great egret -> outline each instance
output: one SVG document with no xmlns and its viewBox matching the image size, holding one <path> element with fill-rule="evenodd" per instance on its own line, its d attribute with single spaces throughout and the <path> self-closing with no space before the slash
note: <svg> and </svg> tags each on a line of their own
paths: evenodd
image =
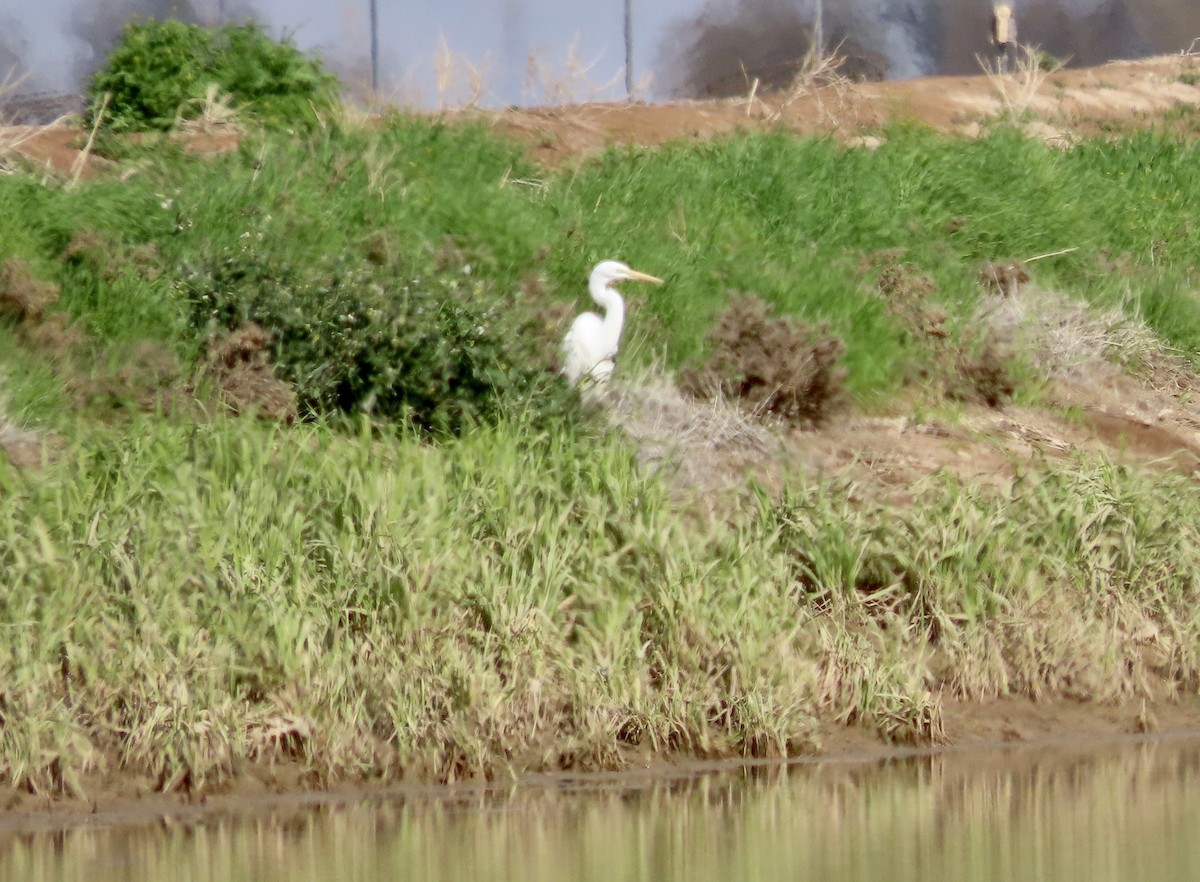
<svg viewBox="0 0 1200 882">
<path fill-rule="evenodd" d="M 593 300 L 606 311 L 603 318 L 592 312 L 584 312 L 574 319 L 562 343 L 563 361 L 562 372 L 572 384 L 585 380 L 594 384 L 606 383 L 613 371 L 624 321 L 625 309 L 624 299 L 613 285 L 620 280 L 634 280 L 662 284 L 662 279 L 633 269 L 619 261 L 607 260 L 597 264 L 589 276 L 589 291 Z"/>
</svg>

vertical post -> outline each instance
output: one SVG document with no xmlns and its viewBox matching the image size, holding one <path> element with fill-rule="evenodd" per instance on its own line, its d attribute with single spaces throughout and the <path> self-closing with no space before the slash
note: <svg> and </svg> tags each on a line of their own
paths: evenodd
<svg viewBox="0 0 1200 882">
<path fill-rule="evenodd" d="M 627 99 L 632 100 L 634 89 L 633 64 L 632 5 L 632 0 L 624 0 L 624 32 L 625 54 L 625 83 L 627 95 Z"/>
<path fill-rule="evenodd" d="M 816 0 L 816 7 L 813 39 L 815 46 L 817 57 L 823 55 L 823 0 Z"/>
<path fill-rule="evenodd" d="M 372 92 L 378 92 L 378 0 L 369 0 L 370 55 L 371 77 L 371 84 Z"/>
<path fill-rule="evenodd" d="M 225 24 L 225 14 L 226 0 L 218 0 L 217 9 L 217 24 L 220 26 Z"/>
</svg>

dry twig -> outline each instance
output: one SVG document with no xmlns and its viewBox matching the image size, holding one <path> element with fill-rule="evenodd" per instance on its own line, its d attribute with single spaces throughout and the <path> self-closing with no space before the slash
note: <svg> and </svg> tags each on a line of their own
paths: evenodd
<svg viewBox="0 0 1200 882">
<path fill-rule="evenodd" d="M 994 63 L 976 55 L 976 60 L 999 96 L 1009 120 L 1015 123 L 1027 112 L 1048 75 L 1062 68 L 1064 61 L 1058 61 L 1049 69 L 1043 69 L 1041 65 L 1042 56 L 1037 47 L 1021 44 L 1014 71 L 1010 73 L 1001 70 L 998 63 Z"/>
</svg>

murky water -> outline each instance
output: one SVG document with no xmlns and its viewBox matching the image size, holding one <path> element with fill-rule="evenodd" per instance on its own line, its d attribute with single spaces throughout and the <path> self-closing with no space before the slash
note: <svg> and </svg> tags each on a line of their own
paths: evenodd
<svg viewBox="0 0 1200 882">
<path fill-rule="evenodd" d="M 339 882 L 407 879 L 436 880 L 850 880 L 1194 880 L 1200 878 L 1200 742 L 1160 741 L 1085 749 L 1058 746 L 955 753 L 873 763 L 848 761 L 766 767 L 667 778 L 627 776 L 615 781 L 561 782 L 448 800 L 421 798 L 178 824 L 0 836 L 0 879 L 28 882 L 159 880 L 270 880 Z"/>
</svg>

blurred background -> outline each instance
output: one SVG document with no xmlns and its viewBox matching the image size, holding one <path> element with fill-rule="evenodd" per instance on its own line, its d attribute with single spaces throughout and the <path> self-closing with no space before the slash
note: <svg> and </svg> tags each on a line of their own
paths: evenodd
<svg viewBox="0 0 1200 882">
<path fill-rule="evenodd" d="M 808 47 L 818 18 L 825 47 L 840 46 L 847 74 L 867 79 L 979 72 L 976 55 L 987 55 L 991 0 L 575 0 L 103 0 L 0 0 L 0 73 L 9 72 L 9 92 L 46 95 L 73 94 L 103 60 L 125 23 L 134 18 L 177 18 L 201 24 L 256 19 L 272 34 L 315 52 L 360 96 L 380 99 L 424 108 L 469 103 L 487 106 L 528 105 L 626 97 L 628 91 L 641 100 L 745 94 L 755 77 L 763 87 L 786 84 Z M 1075 66 L 1185 51 L 1200 33 L 1200 3 L 1195 0 L 1015 0 L 1019 39 Z M 632 76 L 626 79 L 627 17 Z M 372 30 L 377 50 L 372 64 Z"/>
</svg>

